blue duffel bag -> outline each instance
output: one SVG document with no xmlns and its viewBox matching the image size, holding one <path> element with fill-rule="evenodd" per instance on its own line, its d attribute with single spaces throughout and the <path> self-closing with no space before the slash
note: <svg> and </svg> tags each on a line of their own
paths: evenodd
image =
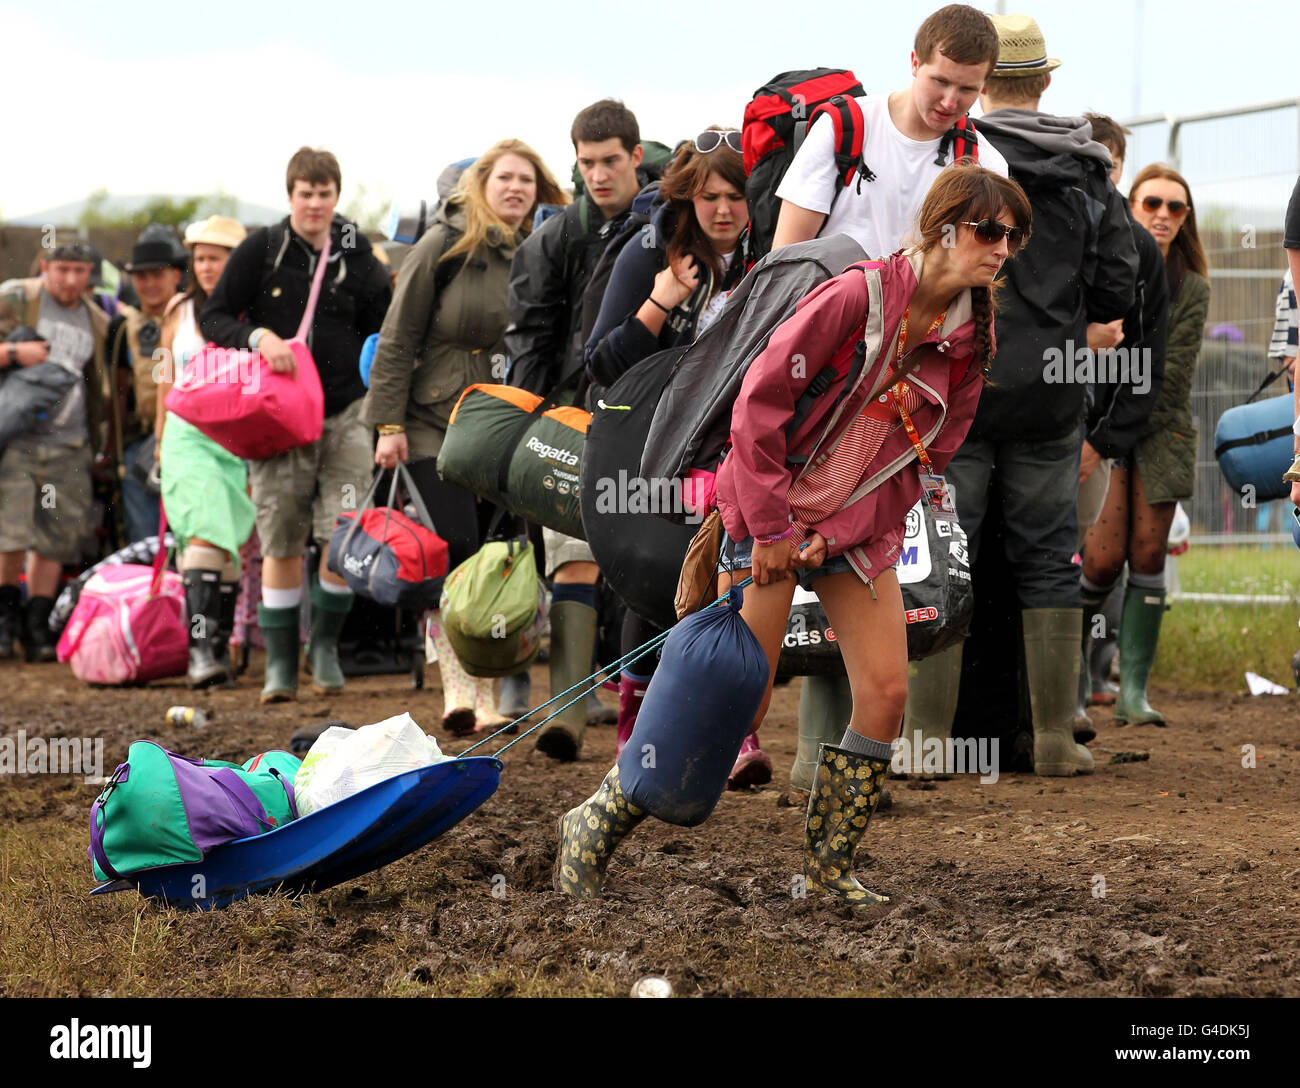
<svg viewBox="0 0 1300 1088">
<path fill-rule="evenodd" d="M 1294 461 L 1293 446 L 1294 399 L 1290 393 L 1268 399 L 1240 405 L 1223 412 L 1215 432 L 1215 454 L 1226 481 L 1233 490 L 1242 495 L 1248 486 L 1253 487 L 1255 500 L 1266 501 L 1289 497 L 1291 485 L 1281 478 Z"/>
<path fill-rule="evenodd" d="M 618 761 L 620 783 L 629 801 L 658 819 L 680 826 L 694 826 L 706 820 L 716 805 L 765 693 L 770 668 L 762 647 L 739 613 L 743 591 L 733 588 L 729 600 L 689 615 L 675 626 L 664 644 L 661 661 L 645 694 L 633 732 Z"/>
</svg>

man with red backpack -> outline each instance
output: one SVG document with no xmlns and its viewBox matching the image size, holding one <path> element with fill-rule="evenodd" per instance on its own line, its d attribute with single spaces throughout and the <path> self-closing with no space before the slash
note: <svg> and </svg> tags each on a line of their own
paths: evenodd
<svg viewBox="0 0 1300 1088">
<path fill-rule="evenodd" d="M 904 90 L 854 98 L 857 109 L 847 109 L 850 126 L 861 116 L 861 152 L 849 177 L 836 156 L 836 124 L 830 115 L 815 119 L 776 191 L 781 207 L 772 248 L 838 233 L 849 234 L 873 257 L 892 254 L 915 227 L 916 216 L 933 180 L 947 163 L 964 152 L 978 159 L 981 166 L 1006 176 L 1008 167 L 1001 154 L 977 138 L 966 117 L 998 57 L 998 36 L 988 16 L 967 5 L 952 4 L 930 15 L 918 29 L 911 57 L 912 83 Z"/>
<path fill-rule="evenodd" d="M 999 34 L 987 16 L 968 5 L 952 4 L 930 15 L 917 31 L 911 56 L 912 83 L 895 93 L 856 97 L 814 119 L 774 195 L 781 201 L 772 249 L 841 232 L 855 239 L 870 256 L 886 256 L 901 248 L 916 226 L 917 214 L 932 183 L 948 162 L 966 152 L 983 166 L 1006 177 L 1008 170 L 1004 157 L 976 135 L 966 115 L 998 60 Z M 791 775 L 795 787 L 807 788 L 811 783 L 819 741 L 832 742 L 841 731 L 851 702 L 847 677 L 806 676 L 801 688 L 799 753 Z M 843 152 L 861 147 L 846 173 Z M 751 217 L 759 218 L 751 195 Z M 861 121 L 857 134 L 846 130 Z"/>
</svg>

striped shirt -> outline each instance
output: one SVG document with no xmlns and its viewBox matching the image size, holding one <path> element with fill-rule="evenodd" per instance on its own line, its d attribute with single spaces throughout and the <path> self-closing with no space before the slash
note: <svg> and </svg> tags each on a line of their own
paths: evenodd
<svg viewBox="0 0 1300 1088">
<path fill-rule="evenodd" d="M 1300 320 L 1297 313 L 1297 296 L 1289 269 L 1283 279 L 1277 296 L 1275 319 L 1268 354 L 1269 358 L 1278 359 L 1295 357 L 1300 351 Z"/>
<path fill-rule="evenodd" d="M 902 425 L 897 401 L 889 391 L 880 393 L 860 411 L 825 461 L 813 467 L 792 484 L 787 496 L 797 525 L 803 528 L 821 521 L 840 510 L 850 495 L 873 470 L 870 464 L 890 434 Z M 901 399 L 909 414 L 913 414 L 923 405 L 923 399 L 909 383 Z M 887 390 L 892 381 L 892 371 L 883 388 Z"/>
</svg>

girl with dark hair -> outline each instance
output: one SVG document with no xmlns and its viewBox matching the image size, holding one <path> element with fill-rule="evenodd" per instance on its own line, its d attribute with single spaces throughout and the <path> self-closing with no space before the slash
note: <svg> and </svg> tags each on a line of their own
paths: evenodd
<svg viewBox="0 0 1300 1088">
<path fill-rule="evenodd" d="M 1103 510 L 1085 537 L 1082 578 L 1085 630 L 1091 630 L 1092 618 L 1116 584 L 1126 561 L 1129 567 L 1120 626 L 1120 690 L 1115 706 L 1116 722 L 1164 725 L 1164 717 L 1149 705 L 1146 688 L 1157 645 L 1166 596 L 1165 566 L 1169 531 L 1178 501 L 1191 499 L 1194 488 L 1197 432 L 1192 419 L 1190 396 L 1210 300 L 1207 258 L 1200 240 L 1189 186 L 1178 172 L 1162 164 L 1150 164 L 1136 176 L 1129 196 L 1136 222 L 1154 237 L 1164 256 L 1170 297 L 1164 377 L 1153 409 L 1132 456 L 1114 464 Z"/>
<path fill-rule="evenodd" d="M 646 188 L 633 204 L 633 213 L 648 217 L 639 234 L 627 242 L 615 261 L 586 350 L 587 372 L 596 386 L 610 386 L 637 363 L 660 350 L 691 343 L 721 309 L 731 288 L 743 277 L 747 264 L 744 254 L 749 219 L 740 131 L 714 126 L 679 147 L 661 181 Z M 632 729 L 657 659 L 649 654 L 621 670 L 617 748 L 620 752 Z M 771 778 L 771 763 L 752 734 L 738 758 L 732 787 L 767 783 Z M 622 641 L 625 654 L 651 639 L 660 629 L 629 610 L 625 615 Z"/>
<path fill-rule="evenodd" d="M 808 295 L 749 367 L 732 410 L 731 448 L 718 473 L 718 509 L 732 546 L 732 574 L 720 576 L 719 592 L 753 572 L 740 613 L 763 648 L 769 667 L 768 687 L 753 724 L 764 718 L 796 582 L 814 587 L 838 636 L 853 694 L 852 715 L 839 747 L 822 744 L 808 809 L 803 870 L 806 882 L 848 902 L 884 902 L 852 877 L 852 856 L 879 798 L 907 697 L 907 649 L 903 600 L 895 571 L 909 512 L 922 496 L 950 510 L 939 474 L 943 471 L 971 426 L 993 350 L 993 281 L 1027 236 L 1032 221 L 1028 199 L 1016 183 L 975 165 L 960 164 L 944 169 L 929 191 L 919 216 L 919 245 L 885 259 L 852 266 Z M 644 815 L 623 793 L 617 763 L 594 795 L 561 818 L 555 889 L 571 895 L 598 895 L 612 850 Z M 815 375 L 833 361 L 840 377 L 817 399 L 792 434 L 787 434 L 798 400 Z M 846 362 L 859 344 L 866 353 L 850 388 Z M 684 720 L 681 728 L 699 731 L 708 724 Z M 1069 731 L 1052 743 L 1075 746 Z"/>
</svg>

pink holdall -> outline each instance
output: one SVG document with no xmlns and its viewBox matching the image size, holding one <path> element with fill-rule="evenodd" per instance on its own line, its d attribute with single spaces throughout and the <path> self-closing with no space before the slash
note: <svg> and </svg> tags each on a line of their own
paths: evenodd
<svg viewBox="0 0 1300 1088">
<path fill-rule="evenodd" d="M 58 661 L 70 664 L 76 677 L 91 684 L 124 685 L 185 674 L 189 665 L 183 581 L 177 573 L 163 569 L 167 551 L 161 547 L 153 565 L 123 564 L 106 566 L 87 581 L 57 645 Z M 160 540 L 166 526 L 165 514 L 160 520 Z"/>
<path fill-rule="evenodd" d="M 306 342 L 316 307 L 330 250 L 330 241 L 327 236 L 320 255 L 303 318 L 295 336 L 287 342 L 296 359 L 296 374 L 275 372 L 258 352 L 247 349 L 222 348 L 210 343 L 188 360 L 166 400 L 164 406 L 240 459 L 263 460 L 319 440 L 323 432 L 324 396 L 319 374 Z"/>
</svg>

